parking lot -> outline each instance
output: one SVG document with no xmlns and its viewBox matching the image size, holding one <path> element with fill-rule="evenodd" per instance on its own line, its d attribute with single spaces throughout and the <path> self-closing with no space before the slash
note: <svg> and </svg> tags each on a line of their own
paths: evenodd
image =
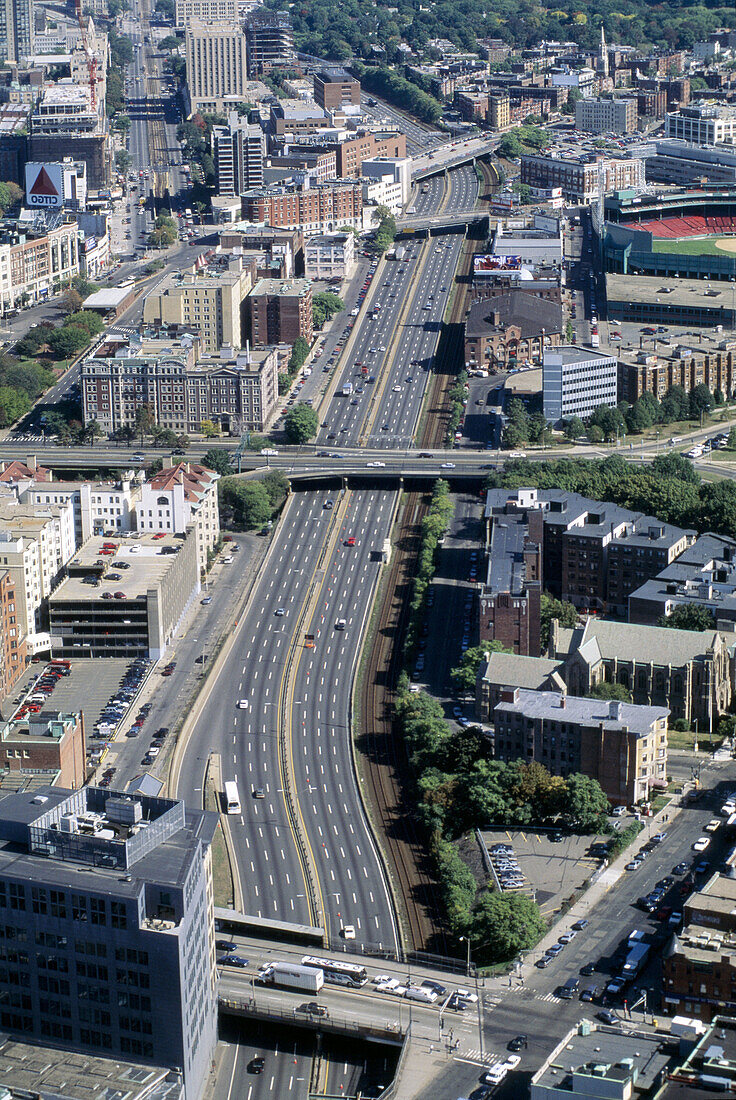
<svg viewBox="0 0 736 1100">
<path fill-rule="evenodd" d="M 500 830 L 483 832 L 482 837 L 489 851 L 497 844 L 510 845 L 528 888 L 524 890 L 534 896 L 546 918 L 550 919 L 559 911 L 562 903 L 576 891 L 580 890 L 598 865 L 598 861 L 589 853 L 590 846 L 595 842 L 604 843 L 609 838 L 602 836 L 587 836 L 563 835 L 560 841 L 552 841 L 548 832 Z"/>
</svg>

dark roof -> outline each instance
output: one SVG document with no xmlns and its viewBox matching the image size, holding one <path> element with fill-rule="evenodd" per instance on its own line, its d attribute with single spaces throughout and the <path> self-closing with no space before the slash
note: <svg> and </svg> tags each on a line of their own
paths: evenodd
<svg viewBox="0 0 736 1100">
<path fill-rule="evenodd" d="M 479 301 L 471 306 L 466 319 L 465 334 L 469 338 L 487 336 L 500 331 L 513 324 L 519 326 L 522 339 L 541 335 L 542 330 L 549 334 L 562 332 L 562 309 L 560 304 L 519 290 L 515 290 L 489 300 Z M 495 323 L 493 315 L 498 315 L 499 323 Z"/>
</svg>

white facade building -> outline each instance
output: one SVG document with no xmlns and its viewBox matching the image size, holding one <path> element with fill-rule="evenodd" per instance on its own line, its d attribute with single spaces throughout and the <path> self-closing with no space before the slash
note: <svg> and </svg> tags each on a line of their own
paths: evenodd
<svg viewBox="0 0 736 1100">
<path fill-rule="evenodd" d="M 218 474 L 202 466 L 188 463 L 181 463 L 176 466 L 163 469 L 142 487 L 141 497 L 136 508 L 138 530 L 142 532 L 168 532 L 182 535 L 190 524 L 195 524 L 198 561 L 201 570 L 206 567 L 208 552 L 212 550 L 219 537 L 219 513 L 217 491 Z"/>
<path fill-rule="evenodd" d="M 665 137 L 677 139 L 699 145 L 734 144 L 736 137 L 736 108 L 710 104 L 682 107 L 680 111 L 666 114 Z"/>
<path fill-rule="evenodd" d="M 336 278 L 350 278 L 355 260 L 355 236 L 351 233 L 334 233 L 316 236 L 307 240 L 304 246 L 305 268 L 305 278 L 312 280 Z"/>
<path fill-rule="evenodd" d="M 377 157 L 361 161 L 361 173 L 363 180 L 363 203 L 385 205 L 395 214 L 399 214 L 409 200 L 411 192 L 411 158 L 402 158 Z"/>
<path fill-rule="evenodd" d="M 545 419 L 555 424 L 575 416 L 583 419 L 591 415 L 599 405 L 615 406 L 617 402 L 617 359 L 613 356 L 603 355 L 589 349 L 568 345 L 545 350 L 543 365 L 543 395 Z"/>
<path fill-rule="evenodd" d="M 224 112 L 238 101 L 244 100 L 247 77 L 245 35 L 239 23 L 225 21 L 209 23 L 193 21 L 186 27 L 186 71 L 192 111 Z"/>
<path fill-rule="evenodd" d="M 71 502 L 74 516 L 75 538 L 77 548 L 93 535 L 120 535 L 136 529 L 136 507 L 141 495 L 141 483 L 125 479 L 119 482 L 36 482 L 22 493 L 23 500 L 36 506 Z"/>
</svg>

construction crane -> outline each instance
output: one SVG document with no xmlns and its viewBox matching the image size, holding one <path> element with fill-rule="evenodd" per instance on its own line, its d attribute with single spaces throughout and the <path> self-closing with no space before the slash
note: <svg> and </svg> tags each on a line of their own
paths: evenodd
<svg viewBox="0 0 736 1100">
<path fill-rule="evenodd" d="M 82 8 L 82 0 L 75 0 L 75 8 L 81 34 L 82 45 L 86 55 L 91 95 L 91 103 L 93 110 L 96 110 L 96 105 L 97 61 L 90 47 L 86 28 L 84 22 Z"/>
</svg>

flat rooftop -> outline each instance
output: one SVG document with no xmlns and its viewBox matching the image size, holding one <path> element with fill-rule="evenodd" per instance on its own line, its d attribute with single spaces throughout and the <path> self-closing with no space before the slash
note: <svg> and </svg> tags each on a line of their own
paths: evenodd
<svg viewBox="0 0 736 1100">
<path fill-rule="evenodd" d="M 657 303 L 663 307 L 672 306 L 694 308 L 731 310 L 733 306 L 732 283 L 681 278 L 667 280 L 661 276 L 623 275 L 606 273 L 606 293 L 609 301 L 637 303 Z M 723 255 L 726 259 L 730 254 L 724 251 Z M 692 350 L 698 351 L 695 345 Z"/>
<path fill-rule="evenodd" d="M 29 1095 L 72 1097 L 76 1100 L 97 1100 L 104 1096 L 125 1097 L 125 1100 L 179 1100 L 182 1094 L 182 1086 L 176 1075 L 164 1067 L 145 1065 L 79 1053 L 58 1047 L 49 1047 L 27 1041 L 22 1041 L 0 1033 L 0 1085 L 12 1090 L 12 1095 L 16 1095 L 15 1090 L 22 1090 Z"/>
<path fill-rule="evenodd" d="M 265 295 L 277 295 L 283 297 L 303 297 L 309 291 L 311 284 L 309 280 L 303 279 L 282 280 L 278 279 L 261 279 L 254 286 L 251 292 L 251 297 L 257 297 Z"/>
<path fill-rule="evenodd" d="M 621 1065 L 624 1060 L 631 1060 L 637 1074 L 636 1093 L 645 1094 L 657 1083 L 659 1075 L 672 1063 L 671 1053 L 662 1048 L 662 1036 L 639 1032 L 631 1035 L 622 1029 L 604 1027 L 593 1025 L 589 1035 L 572 1034 L 560 1043 L 548 1060 L 532 1078 L 532 1083 L 563 1090 L 570 1089 L 572 1073 L 582 1070 L 592 1070 L 593 1066 L 606 1066 L 615 1071 L 610 1075 L 621 1080 Z"/>
<path fill-rule="evenodd" d="M 171 567 L 175 556 L 183 544 L 183 538 L 168 534 L 158 538 L 153 534 L 121 539 L 98 536 L 89 539 L 77 552 L 68 564 L 68 568 L 83 568 L 84 572 L 68 577 L 55 589 L 50 598 L 51 604 L 71 601 L 95 602 L 100 601 L 104 592 L 124 591 L 127 600 L 145 598 L 149 589 L 156 587 Z M 83 583 L 83 577 L 96 574 L 104 563 L 105 573 L 100 575 L 100 588 Z M 116 542 L 117 548 L 114 554 L 100 555 L 104 542 Z M 112 564 L 116 560 L 128 565 L 127 569 L 116 569 Z M 115 573 L 120 579 L 108 580 L 107 573 Z M 110 603 L 124 603 L 123 599 L 106 601 Z"/>
<path fill-rule="evenodd" d="M 669 708 L 623 703 L 616 703 L 567 695 L 558 692 L 538 691 L 519 688 L 517 702 L 500 702 L 495 711 L 523 714 L 528 717 L 598 726 L 611 731 L 626 728 L 632 732 L 644 736 L 649 735 L 651 724 L 668 716 Z"/>
</svg>

